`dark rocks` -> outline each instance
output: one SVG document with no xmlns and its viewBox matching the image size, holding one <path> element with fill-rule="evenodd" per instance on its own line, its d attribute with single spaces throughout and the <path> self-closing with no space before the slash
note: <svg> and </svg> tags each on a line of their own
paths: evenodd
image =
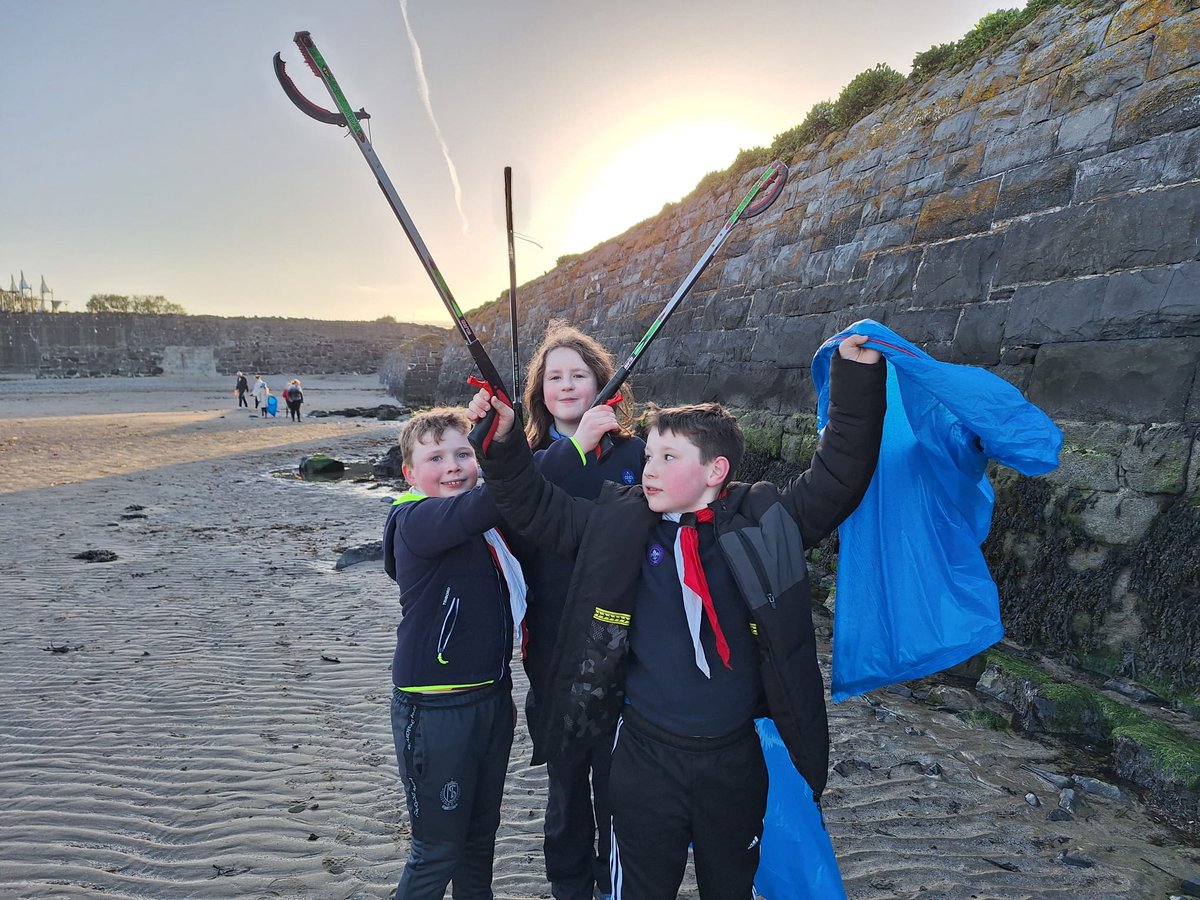
<svg viewBox="0 0 1200 900">
<path fill-rule="evenodd" d="M 332 416 L 374 418 L 383 421 L 389 421 L 398 419 L 410 414 L 411 410 L 407 408 L 390 404 L 381 404 L 373 407 L 352 407 L 336 410 L 314 410 L 310 415 L 323 417 Z"/>
<path fill-rule="evenodd" d="M 383 559 L 383 548 L 381 540 L 376 540 L 347 550 L 342 553 L 335 564 L 334 568 L 339 571 L 364 562 L 375 562 Z"/>
<path fill-rule="evenodd" d="M 299 471 L 302 476 L 325 475 L 339 474 L 345 471 L 346 466 L 342 461 L 332 458 L 324 454 L 316 454 L 312 456 L 302 458 L 299 464 Z"/>
<path fill-rule="evenodd" d="M 115 552 L 108 550 L 89 550 L 76 554 L 73 558 L 82 560 L 89 563 L 106 562 L 116 561 L 119 557 Z"/>
<path fill-rule="evenodd" d="M 402 468 L 403 464 L 403 454 L 399 445 L 391 446 L 383 457 L 373 461 L 372 465 L 373 473 L 377 478 L 392 479 L 399 479 L 403 478 Z"/>
</svg>

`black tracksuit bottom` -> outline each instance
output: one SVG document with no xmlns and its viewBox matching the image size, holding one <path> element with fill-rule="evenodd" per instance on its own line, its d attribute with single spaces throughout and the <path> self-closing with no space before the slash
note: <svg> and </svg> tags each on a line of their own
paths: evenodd
<svg viewBox="0 0 1200 900">
<path fill-rule="evenodd" d="M 752 721 L 728 736 L 713 738 L 686 737 L 673 734 L 653 725 L 626 706 L 615 737 L 609 785 L 613 830 L 611 869 L 614 900 L 675 900 L 686 868 L 689 842 L 693 847 L 697 883 L 701 900 L 750 900 L 758 864 L 768 780 L 761 746 Z"/>
<path fill-rule="evenodd" d="M 441 900 L 448 884 L 453 883 L 455 900 L 493 900 L 491 887 L 496 833 L 500 820 L 500 808 L 514 730 L 515 711 L 511 697 L 511 682 L 507 677 L 503 682 L 461 693 L 415 695 L 394 689 L 391 710 L 392 729 L 401 778 L 405 789 L 411 828 L 410 853 L 395 895 L 396 900 Z"/>
<path fill-rule="evenodd" d="M 592 741 L 586 747 L 547 763 L 548 798 L 544 828 L 544 853 L 547 875 L 555 900 L 592 900 L 595 887 L 602 894 L 609 894 L 610 822 L 608 803 L 608 783 L 612 749 L 611 736 Z"/>
</svg>

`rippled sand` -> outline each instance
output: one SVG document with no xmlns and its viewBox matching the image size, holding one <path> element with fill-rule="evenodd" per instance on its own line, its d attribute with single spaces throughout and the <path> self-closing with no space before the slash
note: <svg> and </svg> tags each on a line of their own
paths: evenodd
<svg viewBox="0 0 1200 900">
<path fill-rule="evenodd" d="M 353 419 L 259 420 L 233 407 L 226 382 L 108 379 L 49 382 L 0 381 L 0 570 L 3 574 L 0 660 L 0 897 L 386 898 L 399 874 L 409 835 L 388 725 L 389 667 L 397 608 L 394 585 L 371 563 L 334 572 L 340 549 L 377 539 L 386 513 L 381 490 L 303 483 L 270 475 L 319 449 L 350 459 L 379 455 L 394 438 L 396 424 Z M 1197 857 L 1137 805 L 1097 801 L 1075 822 L 1048 822 L 1057 794 L 1019 765 L 1066 766 L 1056 751 L 1022 737 L 971 729 L 953 717 L 883 693 L 831 707 L 835 764 L 824 808 L 851 898 L 1166 898 L 1177 884 L 1166 872 L 1194 876 Z M 512 759 L 496 859 L 496 896 L 510 898 L 548 897 L 540 850 L 545 794 L 544 769 L 527 767 L 529 740 L 522 721 Z M 331 378 L 305 381 L 308 410 L 388 402 L 371 379 Z M 112 550 L 116 561 L 89 563 L 72 557 L 86 550 Z M 1094 862 L 1085 869 L 1058 861 L 1063 850 Z M 1041 809 L 1025 804 L 1027 791 L 1041 795 Z M 680 896 L 697 897 L 690 875 Z"/>
</svg>

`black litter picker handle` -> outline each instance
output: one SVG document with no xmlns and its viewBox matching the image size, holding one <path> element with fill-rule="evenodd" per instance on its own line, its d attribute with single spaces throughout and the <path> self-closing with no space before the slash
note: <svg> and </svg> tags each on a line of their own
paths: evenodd
<svg viewBox="0 0 1200 900">
<path fill-rule="evenodd" d="M 311 70 L 324 84 L 338 111 L 334 112 L 314 104 L 302 95 L 286 72 L 279 53 L 275 54 L 274 61 L 276 75 L 285 93 L 300 110 L 317 121 L 348 128 L 376 178 L 378 184 L 457 327 L 475 364 L 491 392 L 507 400 L 509 392 L 486 351 L 479 342 L 449 289 L 421 236 L 373 148 L 360 120 L 368 117 L 364 110 L 353 110 L 308 31 L 295 33 L 294 41 Z M 495 430 L 495 415 L 494 410 L 472 430 L 470 437 L 474 446 L 486 454 Z"/>
<path fill-rule="evenodd" d="M 709 246 L 625 361 L 596 396 L 593 406 L 606 405 L 617 393 L 642 355 L 659 333 L 662 327 L 695 284 L 738 221 L 759 215 L 771 206 L 781 194 L 789 173 L 788 168 L 782 161 L 777 160 L 768 165 L 751 189 L 735 209 Z M 611 450 L 612 440 L 607 433 L 600 441 L 599 456 L 603 457 Z"/>
</svg>

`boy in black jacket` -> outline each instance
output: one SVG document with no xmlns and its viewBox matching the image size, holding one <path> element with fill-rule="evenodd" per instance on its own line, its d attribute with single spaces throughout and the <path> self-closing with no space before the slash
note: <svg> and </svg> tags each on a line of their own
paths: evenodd
<svg viewBox="0 0 1200 900">
<path fill-rule="evenodd" d="M 885 366 L 859 335 L 844 339 L 831 366 L 830 416 L 809 468 L 781 491 L 773 485 L 730 483 L 744 446 L 736 420 L 717 403 L 653 411 L 649 423 L 642 486 L 607 485 L 594 503 L 569 497 L 538 475 L 523 440 L 507 438 L 512 412 L 498 403 L 501 422 L 484 467 L 491 493 L 508 524 L 557 553 L 578 553 L 544 701 L 531 728 L 553 757 L 617 723 L 610 780 L 613 847 L 610 863 L 615 899 L 656 900 L 676 897 L 692 842 L 700 895 L 707 898 L 749 898 L 756 869 L 768 779 L 752 719 L 767 713 L 774 719 L 794 763 L 819 799 L 827 778 L 828 741 L 823 684 L 816 658 L 804 550 L 825 537 L 853 511 L 868 487 L 878 454 L 885 404 Z M 601 407 L 590 411 L 574 437 L 584 446 L 615 426 L 615 418 Z M 483 391 L 471 401 L 471 415 L 482 416 L 492 404 Z"/>
<path fill-rule="evenodd" d="M 384 568 L 400 587 L 402 610 L 392 668 L 393 693 L 391 719 L 400 774 L 406 792 L 411 826 L 411 850 L 395 896 L 399 900 L 441 898 L 452 880 L 456 899 L 490 900 L 495 838 L 514 727 L 510 669 L 514 623 L 522 618 L 525 586 L 521 571 L 497 529 L 501 517 L 479 480 L 477 458 L 466 437 L 470 426 L 463 410 L 439 409 L 414 415 L 402 428 L 399 439 L 403 457 L 403 472 L 412 489 L 395 501 L 384 529 Z"/>
</svg>

